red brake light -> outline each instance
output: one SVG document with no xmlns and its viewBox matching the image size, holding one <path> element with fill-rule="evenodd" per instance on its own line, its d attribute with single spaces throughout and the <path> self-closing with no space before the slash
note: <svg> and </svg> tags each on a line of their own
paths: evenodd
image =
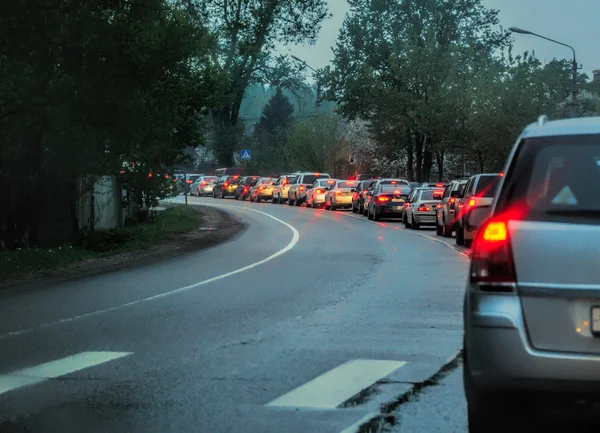
<svg viewBox="0 0 600 433">
<path fill-rule="evenodd" d="M 338 190 L 336 190 L 335 193 L 335 195 L 341 195 L 342 193 L 342 191 Z"/>
<path fill-rule="evenodd" d="M 229 186 L 228 185 L 228 183 L 226 182 L 222 185 L 225 187 Z"/>
<path fill-rule="evenodd" d="M 314 176 L 318 176 L 321 174 L 319 173 L 313 173 Z"/>
<path fill-rule="evenodd" d="M 124 174 L 124 170 L 120 170 L 120 174 Z"/>
<path fill-rule="evenodd" d="M 499 176 L 502 177 L 504 176 L 504 173 L 499 173 Z"/>
<path fill-rule="evenodd" d="M 362 193 L 363 197 L 367 195 L 367 191 L 365 190 L 363 190 Z"/>
<path fill-rule="evenodd" d="M 391 184 L 395 184 L 398 182 L 394 181 L 391 181 Z"/>
<path fill-rule="evenodd" d="M 449 199 L 450 203 L 455 203 L 455 198 L 453 197 Z"/>
<path fill-rule="evenodd" d="M 508 221 L 497 219 L 492 219 L 487 222 L 477 231 L 475 241 L 473 245 L 470 276 L 471 282 L 516 282 L 516 277 L 512 258 L 508 228 Z"/>
<path fill-rule="evenodd" d="M 390 198 L 389 197 L 381 196 L 380 196 L 376 199 L 380 202 L 386 202 L 390 200 Z"/>
<path fill-rule="evenodd" d="M 429 207 L 422 205 L 420 206 L 419 206 L 417 210 L 420 212 L 428 212 L 432 210 Z"/>
<path fill-rule="evenodd" d="M 305 190 L 304 189 L 304 185 L 300 185 L 299 187 L 299 191 Z"/>
<path fill-rule="evenodd" d="M 471 206 L 475 206 L 475 199 L 470 199 L 468 203 L 468 206 L 473 207 Z"/>
<path fill-rule="evenodd" d="M 445 186 L 441 183 L 438 183 L 437 182 L 436 187 L 442 187 Z"/>
<path fill-rule="evenodd" d="M 320 194 L 324 193 L 324 190 L 320 189 L 316 189 L 315 192 L 316 194 Z"/>
</svg>

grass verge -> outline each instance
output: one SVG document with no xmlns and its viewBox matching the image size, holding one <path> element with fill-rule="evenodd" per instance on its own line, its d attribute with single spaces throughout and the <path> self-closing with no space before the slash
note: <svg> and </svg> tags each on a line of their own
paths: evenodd
<svg viewBox="0 0 600 433">
<path fill-rule="evenodd" d="M 73 264 L 144 248 L 167 241 L 201 226 L 203 219 L 203 214 L 196 209 L 183 206 L 178 206 L 162 211 L 153 213 L 150 217 L 148 222 L 119 229 L 95 231 L 91 233 L 81 235 L 71 244 L 63 245 L 51 248 L 34 248 L 5 252 L 0 252 L 0 281 L 9 277 L 26 275 L 44 271 L 59 269 Z"/>
</svg>

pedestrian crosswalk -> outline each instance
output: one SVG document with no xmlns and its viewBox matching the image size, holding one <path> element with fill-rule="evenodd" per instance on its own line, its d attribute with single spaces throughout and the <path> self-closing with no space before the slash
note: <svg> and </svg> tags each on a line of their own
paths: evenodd
<svg viewBox="0 0 600 433">
<path fill-rule="evenodd" d="M 0 395 L 13 390 L 63 376 L 91 367 L 95 366 L 127 356 L 132 352 L 114 352 L 92 351 L 90 352 L 84 352 L 35 366 L 16 371 L 6 374 L 0 375 Z"/>
<path fill-rule="evenodd" d="M 349 361 L 323 374 L 267 404 L 267 406 L 314 408 L 326 409 L 334 409 L 373 384 L 406 364 L 404 361 L 370 360 L 359 359 Z"/>
</svg>

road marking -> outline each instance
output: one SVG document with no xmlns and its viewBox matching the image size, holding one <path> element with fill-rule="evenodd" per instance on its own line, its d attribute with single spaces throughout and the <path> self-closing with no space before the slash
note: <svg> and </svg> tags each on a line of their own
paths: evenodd
<svg viewBox="0 0 600 433">
<path fill-rule="evenodd" d="M 291 241 L 283 248 L 264 259 L 243 267 L 199 282 L 186 286 L 152 296 L 125 303 L 111 307 L 86 313 L 79 315 L 39 325 L 34 327 L 11 332 L 0 335 L 0 340 L 33 332 L 37 330 L 42 329 L 61 324 L 67 323 L 129 307 L 167 297 L 191 290 L 232 276 L 260 266 L 286 253 L 296 246 L 299 240 L 300 235 L 297 229 L 288 223 L 265 212 L 249 208 L 243 208 L 243 209 L 266 216 L 279 223 L 289 228 L 293 234 Z M 240 206 L 224 205 L 216 204 L 213 206 L 240 208 Z"/>
<path fill-rule="evenodd" d="M 353 424 L 348 427 L 339 433 L 358 433 L 361 426 L 372 419 L 380 415 L 377 413 L 369 413 Z"/>
<path fill-rule="evenodd" d="M 406 362 L 400 361 L 372 360 L 359 360 L 348 361 L 267 404 L 267 406 L 286 407 L 297 407 L 333 409 L 376 382 L 406 364 Z"/>
<path fill-rule="evenodd" d="M 78 354 L 32 367 L 10 373 L 0 376 L 0 395 L 9 391 L 55 378 L 117 359 L 130 355 L 132 352 L 83 352 Z"/>
</svg>

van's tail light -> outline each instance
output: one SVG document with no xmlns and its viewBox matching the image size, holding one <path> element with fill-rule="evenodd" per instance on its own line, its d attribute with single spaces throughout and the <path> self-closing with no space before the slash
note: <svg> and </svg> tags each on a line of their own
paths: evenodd
<svg viewBox="0 0 600 433">
<path fill-rule="evenodd" d="M 417 211 L 420 212 L 428 212 L 432 210 L 429 207 L 422 205 L 418 207 Z"/>
<path fill-rule="evenodd" d="M 378 202 L 386 202 L 390 200 L 390 198 L 385 196 L 381 196 L 377 198 Z"/>
<path fill-rule="evenodd" d="M 503 219 L 492 219 L 487 222 L 477 231 L 471 254 L 471 263 L 470 278 L 472 282 L 495 283 L 509 283 L 516 282 L 516 278 L 511 250 L 510 239 L 508 228 L 508 222 Z"/>
</svg>

